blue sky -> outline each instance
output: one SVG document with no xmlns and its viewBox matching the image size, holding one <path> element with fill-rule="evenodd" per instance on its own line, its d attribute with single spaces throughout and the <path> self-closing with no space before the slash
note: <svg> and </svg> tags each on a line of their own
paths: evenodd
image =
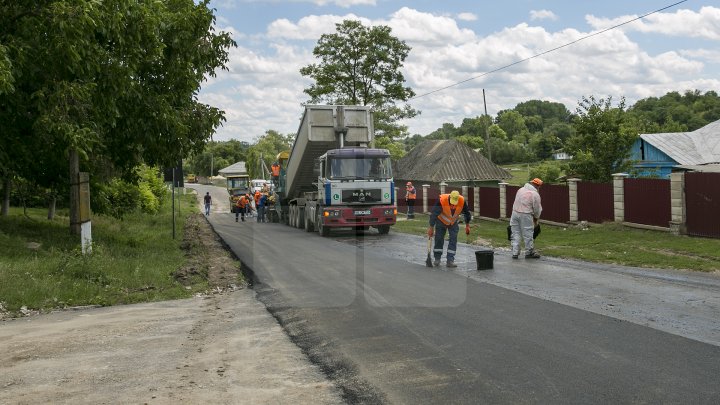
<svg viewBox="0 0 720 405">
<path fill-rule="evenodd" d="M 230 52 L 229 71 L 220 72 L 204 84 L 199 97 L 201 101 L 225 110 L 227 121 L 213 138 L 219 141 L 234 139 L 252 142 L 270 129 L 294 134 L 307 97 L 302 91 L 312 83 L 298 73 L 300 68 L 315 62 L 311 52 L 321 34 L 335 32 L 335 24 L 345 19 L 359 19 L 366 25 L 386 25 L 391 27 L 393 34 L 413 48 L 402 69 L 407 83 L 419 96 L 479 75 L 483 77 L 412 100 L 410 104 L 423 113 L 404 123 L 412 134 L 426 135 L 447 122 L 459 125 L 463 118 L 483 115 L 482 88 L 486 91 L 488 113 L 492 115 L 528 100 L 537 99 L 564 103 L 571 112 L 583 96 L 625 98 L 629 104 L 646 97 L 659 97 L 670 91 L 701 90 L 720 91 L 720 1 L 689 0 L 643 19 L 495 73 L 485 73 L 565 44 L 677 2 L 672 0 L 599 0 L 508 0 L 504 1 L 432 0 L 211 0 L 217 18 L 216 29 L 230 32 L 239 45 Z"/>
</svg>

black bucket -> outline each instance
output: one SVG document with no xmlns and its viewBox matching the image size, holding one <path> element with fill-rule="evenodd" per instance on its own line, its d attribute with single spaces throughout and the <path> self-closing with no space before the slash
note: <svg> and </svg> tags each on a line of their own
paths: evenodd
<svg viewBox="0 0 720 405">
<path fill-rule="evenodd" d="M 484 249 L 475 251 L 476 260 L 477 264 L 477 270 L 486 270 L 493 269 L 493 265 L 494 251 L 491 249 Z"/>
</svg>

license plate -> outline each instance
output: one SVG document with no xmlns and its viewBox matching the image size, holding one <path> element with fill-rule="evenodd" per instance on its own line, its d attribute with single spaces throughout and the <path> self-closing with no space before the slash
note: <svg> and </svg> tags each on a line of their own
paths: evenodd
<svg viewBox="0 0 720 405">
<path fill-rule="evenodd" d="M 370 215 L 371 213 L 371 211 L 369 210 L 355 210 L 354 213 L 354 215 L 358 216 L 365 215 Z"/>
</svg>

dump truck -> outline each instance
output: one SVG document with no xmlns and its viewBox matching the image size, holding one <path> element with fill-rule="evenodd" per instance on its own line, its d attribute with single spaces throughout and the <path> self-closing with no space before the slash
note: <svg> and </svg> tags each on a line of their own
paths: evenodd
<svg viewBox="0 0 720 405">
<path fill-rule="evenodd" d="M 227 183 L 226 187 L 229 195 L 230 208 L 230 212 L 235 212 L 235 204 L 241 195 L 251 193 L 250 183 L 250 179 L 246 169 L 245 162 L 240 161 L 218 171 L 218 173 L 226 178 Z"/>
<path fill-rule="evenodd" d="M 397 209 L 389 150 L 372 148 L 374 130 L 371 109 L 367 106 L 329 105 L 307 105 L 305 109 L 289 158 L 280 162 L 282 167 L 278 186 L 275 191 L 273 219 L 310 232 L 316 231 L 322 236 L 328 236 L 333 228 L 351 228 L 357 231 L 376 227 L 380 234 L 387 234 L 396 221 Z"/>
</svg>

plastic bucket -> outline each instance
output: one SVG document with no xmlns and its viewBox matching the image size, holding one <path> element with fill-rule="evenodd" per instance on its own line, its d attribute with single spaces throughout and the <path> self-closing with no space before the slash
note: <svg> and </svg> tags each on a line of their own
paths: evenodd
<svg viewBox="0 0 720 405">
<path fill-rule="evenodd" d="M 476 260 L 477 264 L 477 270 L 486 270 L 493 269 L 493 265 L 494 251 L 491 249 L 484 249 L 475 251 Z"/>
</svg>

